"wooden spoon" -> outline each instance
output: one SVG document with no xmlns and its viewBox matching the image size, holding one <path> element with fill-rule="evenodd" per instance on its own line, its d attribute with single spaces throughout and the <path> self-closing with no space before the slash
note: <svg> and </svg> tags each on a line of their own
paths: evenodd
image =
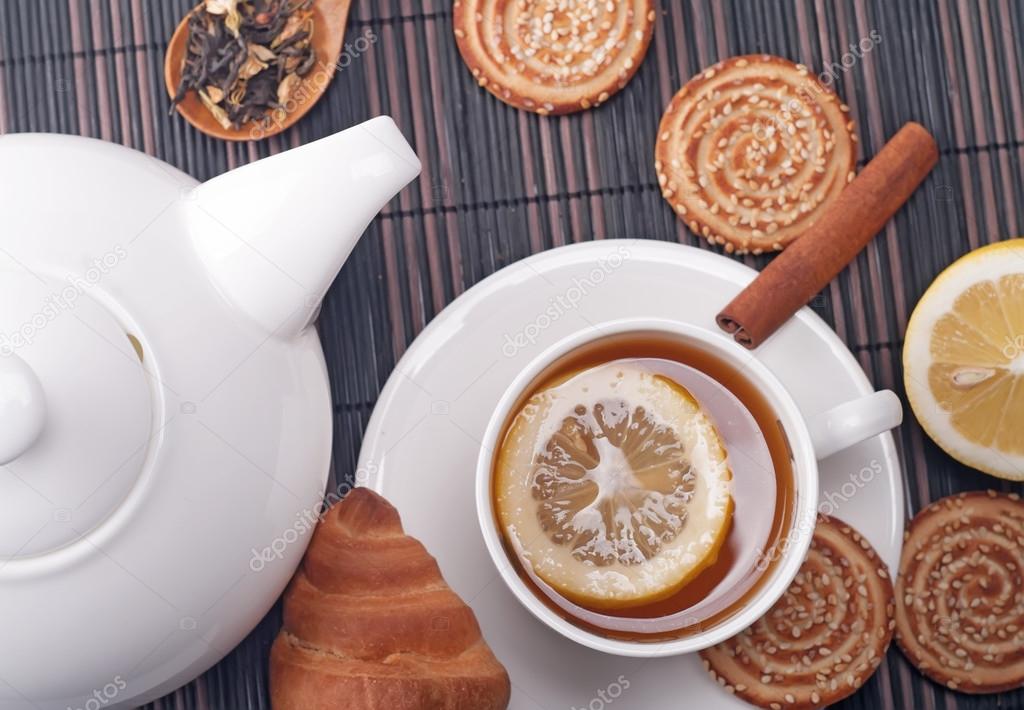
<svg viewBox="0 0 1024 710">
<path fill-rule="evenodd" d="M 351 0 L 315 0 L 312 7 L 314 27 L 312 44 L 317 57 L 316 63 L 292 94 L 293 98 L 289 99 L 283 117 L 278 111 L 267 128 L 256 121 L 251 121 L 238 129 L 224 128 L 204 106 L 195 91 L 190 90 L 175 108 L 193 126 L 207 135 L 224 140 L 239 141 L 258 140 L 278 134 L 293 125 L 321 98 L 332 78 L 340 58 Z M 176 29 L 167 48 L 164 71 L 168 95 L 173 100 L 181 80 L 188 40 L 188 21 L 191 14 L 204 8 L 201 3 L 184 17 Z"/>
</svg>

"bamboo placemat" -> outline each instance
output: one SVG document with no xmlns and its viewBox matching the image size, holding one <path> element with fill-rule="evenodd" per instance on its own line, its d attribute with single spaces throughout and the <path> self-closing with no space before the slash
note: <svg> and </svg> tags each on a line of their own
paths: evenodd
<svg viewBox="0 0 1024 710">
<path fill-rule="evenodd" d="M 705 246 L 681 224 L 659 194 L 651 159 L 659 117 L 674 91 L 699 69 L 727 56 L 765 51 L 799 61 L 820 72 L 832 65 L 836 85 L 857 118 L 863 164 L 906 120 L 917 120 L 933 130 L 942 154 L 934 173 L 878 239 L 811 305 L 846 341 L 876 386 L 903 392 L 900 353 L 907 319 L 919 296 L 943 266 L 974 247 L 1018 234 L 1024 221 L 1024 80 L 1024 2 L 1013 0 L 662 0 L 654 43 L 639 73 L 623 92 L 601 109 L 565 118 L 544 119 L 508 108 L 477 87 L 458 56 L 452 36 L 451 0 L 354 0 L 348 39 L 364 46 L 336 76 L 324 99 L 295 128 L 264 143 L 236 145 L 205 138 L 176 116 L 169 118 L 162 79 L 163 49 L 177 22 L 195 0 L 4 0 L 0 5 L 0 132 L 44 131 L 88 135 L 129 145 L 161 158 L 202 180 L 249 161 L 310 141 L 382 113 L 394 116 L 424 161 L 423 179 L 402 193 L 370 227 L 327 298 L 320 323 L 336 402 L 333 486 L 351 476 L 370 411 L 397 359 L 425 324 L 461 292 L 498 269 L 539 250 L 576 241 L 617 237 L 640 237 Z M 268 708 L 266 661 L 280 618 L 276 609 L 245 642 L 205 676 L 152 706 L 156 708 Z M 947 708 L 1024 707 L 1024 692 L 975 697 L 950 692 L 918 676 L 894 647 L 877 675 L 842 708 Z M 910 513 L 942 495 L 979 488 L 1022 489 L 964 468 L 943 454 L 910 418 L 898 433 Z M 852 44 L 874 33 L 881 39 L 846 68 Z M 766 259 L 745 257 L 744 262 L 760 268 Z"/>
</svg>

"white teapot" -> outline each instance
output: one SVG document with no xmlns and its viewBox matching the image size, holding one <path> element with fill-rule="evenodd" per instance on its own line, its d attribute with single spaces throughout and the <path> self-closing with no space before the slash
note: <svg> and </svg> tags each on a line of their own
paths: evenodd
<svg viewBox="0 0 1024 710">
<path fill-rule="evenodd" d="M 314 323 L 320 301 L 366 226 L 389 200 L 420 173 L 420 162 L 389 117 L 381 117 L 340 133 L 226 173 L 201 185 L 175 168 L 133 150 L 91 139 L 50 135 L 0 136 L 0 706 L 3 710 L 130 707 L 167 693 L 203 672 L 236 646 L 274 604 L 300 561 L 322 503 L 331 454 L 332 413 L 325 362 Z"/>
</svg>

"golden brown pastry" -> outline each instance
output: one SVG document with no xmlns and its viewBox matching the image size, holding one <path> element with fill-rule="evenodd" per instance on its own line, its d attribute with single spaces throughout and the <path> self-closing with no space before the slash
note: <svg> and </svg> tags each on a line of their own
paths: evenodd
<svg viewBox="0 0 1024 710">
<path fill-rule="evenodd" d="M 1024 513 L 1024 504 L 1019 495 L 980 491 L 950 496 L 936 501 L 919 512 L 907 529 L 897 585 L 896 642 L 915 666 L 927 676 L 953 690 L 968 693 L 990 693 L 1024 687 Z"/>
<path fill-rule="evenodd" d="M 508 104 L 543 115 L 571 113 L 600 105 L 625 86 L 637 71 L 650 46 L 656 14 L 651 0 L 596 0 L 567 3 L 556 0 L 455 0 L 454 5 L 454 30 L 459 50 L 478 83 Z"/>
<path fill-rule="evenodd" d="M 284 596 L 284 626 L 271 652 L 270 681 L 273 710 L 486 710 L 506 708 L 510 698 L 510 680 L 486 644 L 472 610 L 446 585 L 436 562 L 420 542 L 404 534 L 398 512 L 385 499 L 367 489 L 357 488 L 330 511 L 316 530 L 301 567 Z"/>
<path fill-rule="evenodd" d="M 690 229 L 713 244 L 723 245 L 727 252 L 756 253 L 781 249 L 803 234 L 854 177 L 856 150 L 854 127 L 847 107 L 804 66 L 770 55 L 737 56 L 713 65 L 691 79 L 673 98 L 660 124 L 654 163 L 663 195 Z"/>
<path fill-rule="evenodd" d="M 838 519 L 822 515 L 818 519 L 809 553 L 789 589 L 764 617 L 736 637 L 700 652 L 706 670 L 728 691 L 754 705 L 772 710 L 812 710 L 834 703 L 854 693 L 873 674 L 884 657 L 895 626 L 893 586 L 888 571 L 868 542 L 857 532 Z"/>
</svg>

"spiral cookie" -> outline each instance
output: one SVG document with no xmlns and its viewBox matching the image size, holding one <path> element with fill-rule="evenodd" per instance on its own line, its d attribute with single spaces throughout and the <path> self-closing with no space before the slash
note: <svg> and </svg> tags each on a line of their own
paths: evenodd
<svg viewBox="0 0 1024 710">
<path fill-rule="evenodd" d="M 912 522 L 906 536 L 897 585 L 896 641 L 910 660 L 922 673 L 951 689 L 971 693 L 995 692 L 1024 686 L 1024 504 L 1018 495 L 978 491 L 944 498 L 923 509 Z"/>
<path fill-rule="evenodd" d="M 781 250 L 811 226 L 826 205 L 853 179 L 856 157 L 854 125 L 848 118 L 849 109 L 804 66 L 769 55 L 738 56 L 714 65 L 689 81 L 673 98 L 661 122 L 655 154 L 655 166 L 662 192 L 679 216 L 695 233 L 733 253 Z"/>
<path fill-rule="evenodd" d="M 648 50 L 656 16 L 651 0 L 457 0 L 454 5 L 455 34 L 460 52 L 479 84 L 508 104 L 544 115 L 570 113 L 599 105 L 625 86 L 635 73 Z"/>
<path fill-rule="evenodd" d="M 887 569 L 867 540 L 840 520 L 819 515 L 809 554 L 789 589 L 764 617 L 735 637 L 701 652 L 705 668 L 726 690 L 755 705 L 775 710 L 824 707 L 853 693 L 871 676 L 881 661 L 893 634 L 893 589 Z"/>
</svg>

